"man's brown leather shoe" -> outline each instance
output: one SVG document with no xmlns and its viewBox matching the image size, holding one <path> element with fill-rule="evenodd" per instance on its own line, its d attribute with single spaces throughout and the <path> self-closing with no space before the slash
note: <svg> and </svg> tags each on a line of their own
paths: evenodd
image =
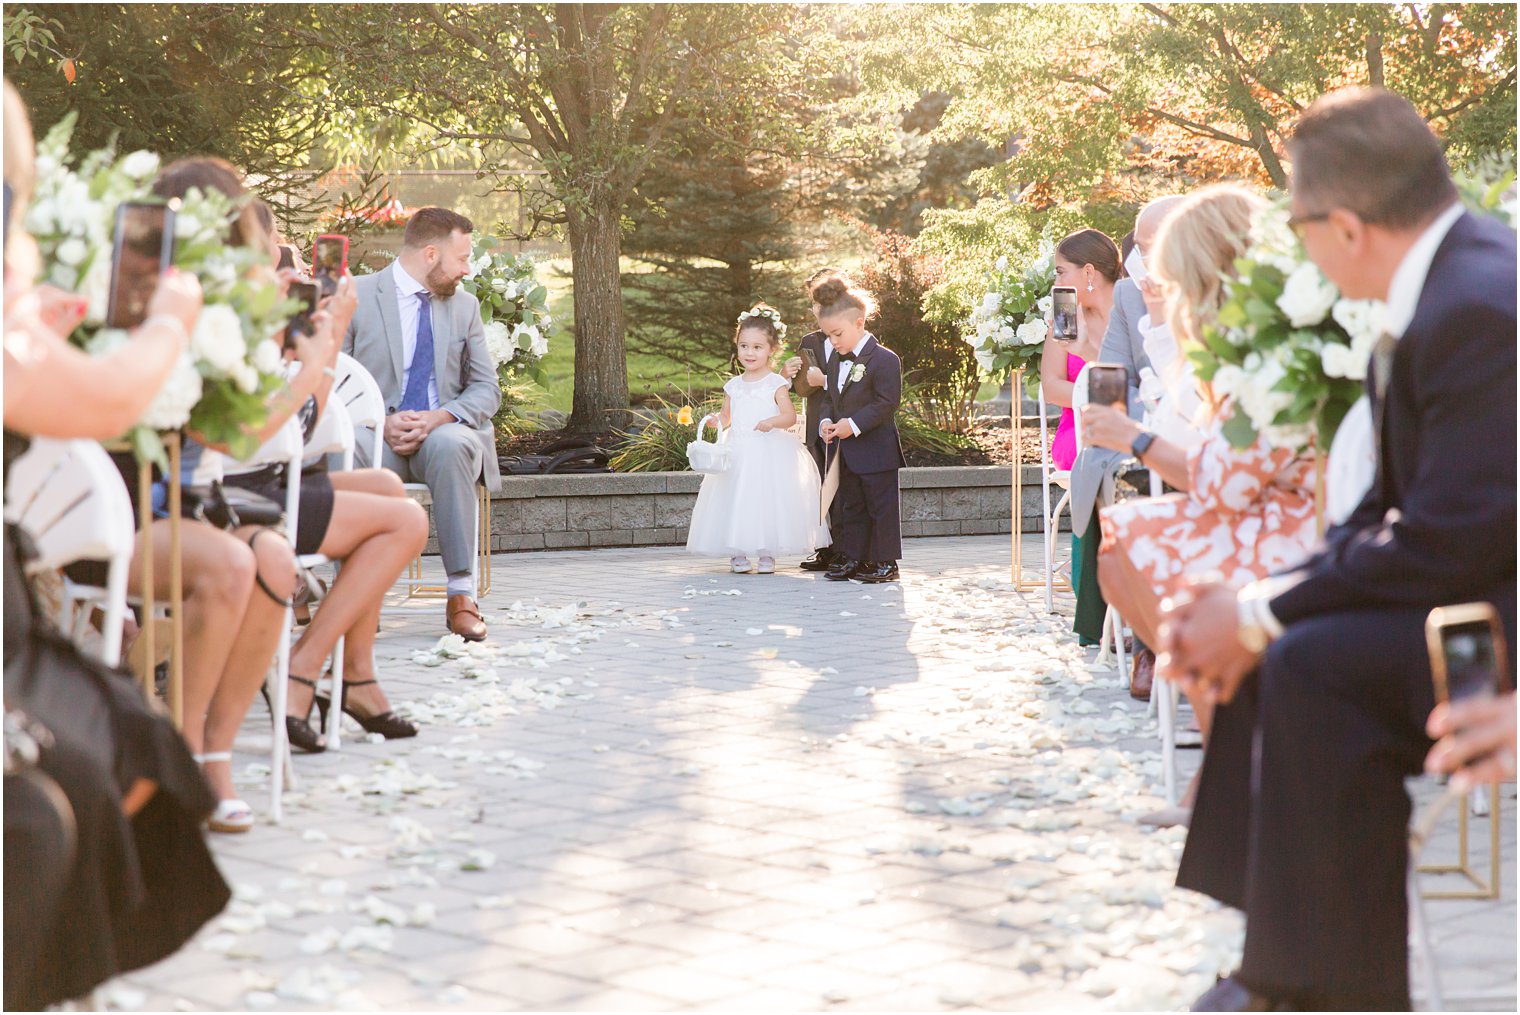
<svg viewBox="0 0 1520 1015">
<path fill-rule="evenodd" d="M 468 641 L 484 641 L 488 632 L 473 597 L 463 594 L 448 596 L 446 608 L 447 628 L 451 633 L 456 634 Z"/>
<path fill-rule="evenodd" d="M 1142 701 L 1148 701 L 1151 697 L 1154 672 L 1155 655 L 1147 648 L 1136 646 L 1133 655 L 1132 671 L 1130 677 L 1130 693 L 1132 698 Z"/>
</svg>

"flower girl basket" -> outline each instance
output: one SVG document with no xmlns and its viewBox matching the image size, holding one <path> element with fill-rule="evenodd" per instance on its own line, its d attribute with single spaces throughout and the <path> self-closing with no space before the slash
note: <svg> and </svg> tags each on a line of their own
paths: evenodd
<svg viewBox="0 0 1520 1015">
<path fill-rule="evenodd" d="M 720 417 L 715 414 L 709 414 L 699 421 L 697 427 L 697 439 L 687 445 L 686 450 L 688 461 L 693 471 L 701 473 L 725 473 L 730 467 L 730 449 L 723 439 L 725 434 Z M 711 443 L 702 439 L 708 420 L 712 421 L 717 431 L 716 439 Z"/>
</svg>

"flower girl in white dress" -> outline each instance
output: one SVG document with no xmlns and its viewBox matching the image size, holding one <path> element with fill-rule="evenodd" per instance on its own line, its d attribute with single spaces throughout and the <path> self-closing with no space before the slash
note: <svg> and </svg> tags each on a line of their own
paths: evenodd
<svg viewBox="0 0 1520 1015">
<path fill-rule="evenodd" d="M 786 331 L 776 310 L 762 303 L 739 316 L 734 340 L 743 373 L 727 382 L 722 412 L 730 458 L 728 471 L 705 475 L 694 507 L 687 543 L 688 551 L 705 556 L 729 557 L 733 573 L 774 573 L 776 555 L 805 555 L 830 542 L 827 525 L 820 522 L 820 480 L 817 466 L 790 429 L 798 419 L 786 380 L 771 370 L 771 361 L 780 348 Z M 750 555 L 758 557 L 758 564 L 751 564 Z"/>
</svg>

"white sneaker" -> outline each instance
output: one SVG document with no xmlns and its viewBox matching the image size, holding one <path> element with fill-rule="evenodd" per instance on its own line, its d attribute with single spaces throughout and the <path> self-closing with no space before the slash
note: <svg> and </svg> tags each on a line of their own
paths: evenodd
<svg viewBox="0 0 1520 1015">
<path fill-rule="evenodd" d="M 752 569 L 752 565 L 747 556 L 736 556 L 731 558 L 731 569 L 733 573 L 738 574 L 749 573 Z"/>
<path fill-rule="evenodd" d="M 775 571 L 775 562 L 773 558 L 768 556 L 760 556 L 756 572 L 757 574 L 773 574 Z"/>
</svg>

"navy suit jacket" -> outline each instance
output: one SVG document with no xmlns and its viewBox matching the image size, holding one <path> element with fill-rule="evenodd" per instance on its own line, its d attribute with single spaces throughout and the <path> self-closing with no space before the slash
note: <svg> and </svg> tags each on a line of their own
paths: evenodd
<svg viewBox="0 0 1520 1015">
<path fill-rule="evenodd" d="M 806 360 L 793 381 L 792 386 L 797 395 L 805 397 L 806 433 L 805 445 L 823 468 L 824 445 L 818 434 L 818 421 L 829 416 L 832 408 L 826 387 L 814 387 L 806 381 Z M 804 336 L 799 343 L 799 356 L 801 350 L 811 350 L 821 370 L 828 376 L 830 364 L 837 365 L 832 359 L 834 353 L 823 331 L 814 331 Z"/>
<path fill-rule="evenodd" d="M 1516 570 L 1516 234 L 1498 222 L 1467 213 L 1456 220 L 1437 249 L 1410 325 L 1395 349 L 1383 413 L 1377 479 L 1360 505 L 1344 523 L 1328 531 L 1320 549 L 1296 571 L 1303 579 L 1269 602 L 1274 615 L 1285 624 L 1311 616 L 1361 609 L 1434 606 L 1485 599 L 1513 612 Z M 1369 391 L 1376 400 L 1373 372 L 1369 370 Z"/>
<path fill-rule="evenodd" d="M 837 386 L 837 368 L 830 370 L 829 409 L 825 414 L 835 422 L 849 418 L 860 431 L 859 435 L 838 441 L 838 453 L 843 455 L 843 462 L 854 473 L 863 474 L 898 470 L 906 465 L 894 419 L 901 402 L 902 384 L 902 369 L 899 357 L 872 336 L 857 357 L 855 366 L 864 368 L 859 380 L 848 380 L 841 392 Z"/>
</svg>

